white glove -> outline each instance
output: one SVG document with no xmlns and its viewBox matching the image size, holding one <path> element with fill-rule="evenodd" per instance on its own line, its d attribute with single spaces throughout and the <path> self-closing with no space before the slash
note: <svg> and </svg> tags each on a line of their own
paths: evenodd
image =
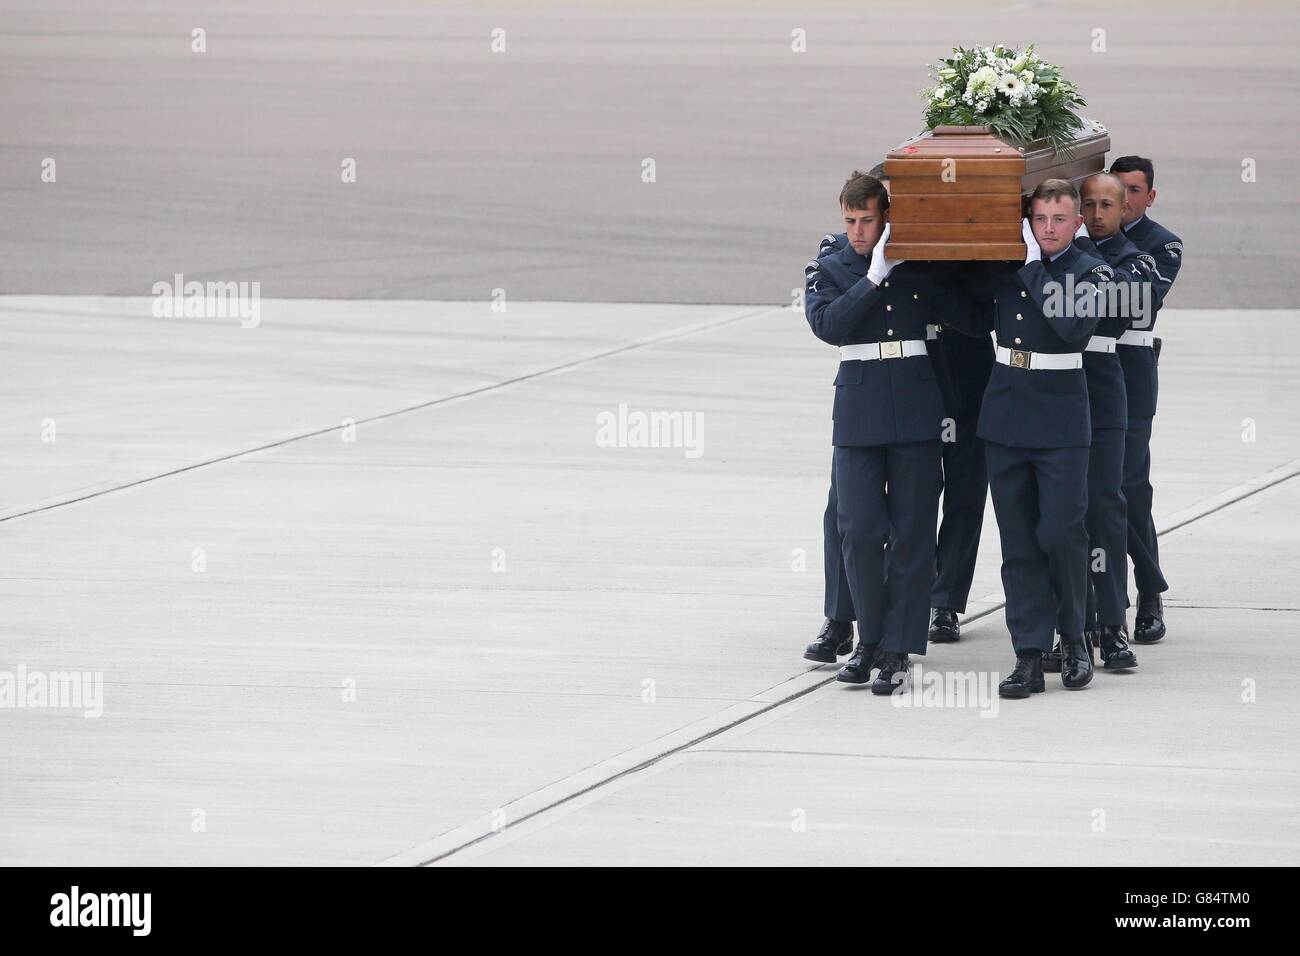
<svg viewBox="0 0 1300 956">
<path fill-rule="evenodd" d="M 887 258 L 884 251 L 891 232 L 891 223 L 886 223 L 882 235 L 873 249 L 867 277 L 872 283 L 879 286 L 890 273 L 902 260 Z"/>
<path fill-rule="evenodd" d="M 1084 238 L 1089 238 L 1090 236 L 1089 232 L 1084 222 L 1081 221 L 1079 226 L 1076 230 L 1074 237 L 1075 239 Z"/>
<path fill-rule="evenodd" d="M 1026 245 L 1026 253 L 1025 264 L 1035 261 L 1041 261 L 1041 250 L 1033 234 L 1032 229 L 1027 219 L 1022 219 L 1022 239 Z"/>
</svg>

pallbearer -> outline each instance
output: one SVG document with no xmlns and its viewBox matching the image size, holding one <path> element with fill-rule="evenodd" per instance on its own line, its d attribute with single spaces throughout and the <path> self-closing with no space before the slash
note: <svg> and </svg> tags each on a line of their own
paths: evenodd
<svg viewBox="0 0 1300 956">
<path fill-rule="evenodd" d="M 843 539 L 844 568 L 858 620 L 859 643 L 838 678 L 849 683 L 867 683 L 878 654 L 880 670 L 871 690 L 886 695 L 907 681 L 910 653 L 926 653 L 929 597 L 934 571 L 934 547 L 939 491 L 943 402 L 926 346 L 926 329 L 948 305 L 949 290 L 919 265 L 884 258 L 888 234 L 888 195 L 878 179 L 855 171 L 839 196 L 849 245 L 838 253 L 814 260 L 806 280 L 806 317 L 816 337 L 841 349 L 833 416 L 834 472 L 838 530 Z"/>
<path fill-rule="evenodd" d="M 1127 604 L 1127 519 L 1122 485 L 1127 408 L 1124 375 L 1116 350 L 1117 341 L 1134 320 L 1149 320 L 1151 275 L 1139 252 L 1121 233 L 1120 225 L 1126 197 L 1123 185 L 1115 176 L 1102 173 L 1087 178 L 1081 186 L 1083 224 L 1076 233 L 1075 245 L 1084 252 L 1108 262 L 1116 276 L 1116 301 L 1088 340 L 1082 356 L 1087 385 L 1091 423 L 1091 442 L 1088 465 L 1088 504 L 1085 522 L 1089 541 L 1090 586 L 1087 605 L 1087 627 L 1092 644 L 1099 645 L 1104 669 L 1114 670 L 1137 667 L 1137 659 L 1128 645 L 1125 623 Z M 1045 660 L 1045 670 L 1058 671 L 1061 665 L 1059 644 Z"/>
<path fill-rule="evenodd" d="M 843 539 L 839 531 L 837 514 L 838 508 L 833 459 L 828 499 L 823 518 L 824 623 L 816 638 L 805 649 L 804 658 L 818 663 L 837 663 L 837 657 L 851 653 L 853 644 L 853 626 L 856 616 L 843 562 Z M 805 283 L 821 270 L 820 260 L 828 256 L 837 256 L 849 245 L 846 233 L 824 235 L 816 259 L 808 262 L 805 268 Z"/>
<path fill-rule="evenodd" d="M 1136 643 L 1155 643 L 1166 635 L 1161 594 L 1169 588 L 1159 565 L 1158 545 L 1152 514 L 1153 491 L 1150 482 L 1150 441 L 1158 391 L 1157 359 L 1160 344 L 1153 331 L 1156 317 L 1181 268 L 1184 250 L 1178 237 L 1151 219 L 1146 212 L 1155 203 L 1154 170 L 1151 160 L 1138 156 L 1124 156 L 1113 161 L 1111 171 L 1124 183 L 1129 207 L 1122 219 L 1125 235 L 1147 258 L 1153 274 L 1153 310 L 1150 324 L 1135 323 L 1133 328 L 1121 336 L 1117 350 L 1125 373 L 1128 407 L 1128 424 L 1126 433 L 1124 490 L 1128 509 L 1128 551 L 1132 558 L 1138 601 L 1133 638 Z"/>
<path fill-rule="evenodd" d="M 1060 633 L 1063 685 L 1071 690 L 1087 686 L 1093 675 L 1092 650 L 1084 635 L 1088 545 L 1086 526 L 1088 453 L 1091 425 L 1082 352 L 1099 319 L 1101 286 L 1112 279 L 1111 267 L 1071 245 L 1080 222 L 1078 192 L 1069 181 L 1053 179 L 1040 184 L 1031 195 L 1030 218 L 1022 227 L 1027 256 L 1023 266 L 989 265 L 976 270 L 972 290 L 995 304 L 996 360 L 982 404 L 977 435 L 984 439 L 989 480 L 1002 546 L 1006 617 L 1017 659 L 1014 670 L 999 686 L 1000 696 L 1019 699 L 1044 690 L 1043 655 L 1051 650 L 1054 631 Z"/>
<path fill-rule="evenodd" d="M 987 335 L 969 336 L 934 323 L 927 326 L 927 346 L 952 427 L 944 432 L 942 444 L 942 508 L 936 550 L 936 575 L 931 597 L 930 642 L 949 643 L 960 640 L 959 614 L 965 613 L 976 562 L 988 490 L 983 444 L 976 434 L 980 404 L 994 361 L 993 340 Z M 952 284 L 954 264 L 936 261 L 927 266 L 935 282 Z M 842 593 L 832 571 L 830 548 L 828 544 L 826 606 L 833 607 L 833 598 Z M 842 235 L 824 238 L 822 256 L 829 240 L 833 248 L 842 248 L 848 242 Z M 881 180 L 888 193 L 890 183 L 880 163 L 868 174 Z M 973 304 L 957 293 L 951 308 L 970 309 Z"/>
<path fill-rule="evenodd" d="M 941 324 L 927 325 L 926 342 L 947 415 L 954 425 L 942 443 L 942 519 L 939 527 L 929 640 L 933 642 L 953 642 L 959 638 L 958 613 L 964 613 L 973 577 L 988 490 L 982 442 L 975 434 L 980 402 L 994 360 L 991 337 L 941 332 Z M 804 659 L 830 664 L 851 651 L 854 610 L 843 565 L 842 538 L 838 531 L 836 489 L 832 473 L 827 507 L 823 516 L 825 621 L 816 639 L 806 649 Z M 838 254 L 849 245 L 846 233 L 824 235 L 817 258 Z M 890 183 L 880 163 L 867 174 L 881 181 L 888 195 Z M 929 266 L 937 281 L 947 281 L 948 265 L 937 263 Z M 806 266 L 806 274 L 820 267 L 814 260 Z"/>
</svg>

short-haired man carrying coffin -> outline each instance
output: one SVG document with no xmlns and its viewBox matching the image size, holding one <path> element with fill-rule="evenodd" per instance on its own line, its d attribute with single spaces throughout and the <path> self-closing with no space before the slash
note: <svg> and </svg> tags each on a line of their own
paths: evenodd
<svg viewBox="0 0 1300 956">
<path fill-rule="evenodd" d="M 964 614 L 973 579 L 988 492 L 982 440 L 975 434 L 980 405 L 994 361 L 993 343 L 987 334 L 972 336 L 942 330 L 942 323 L 927 324 L 927 347 L 952 428 L 942 443 L 942 505 L 936 552 L 936 577 L 932 588 L 929 639 L 932 643 L 953 643 L 960 638 L 959 614 Z M 836 493 L 833 475 L 823 522 L 825 588 L 824 592 L 825 620 L 817 639 L 806 648 L 805 659 L 832 664 L 837 655 L 851 652 L 852 622 L 856 617 L 843 568 L 842 543 L 836 520 Z M 824 235 L 817 259 L 840 253 L 848 244 L 847 233 Z M 955 265 L 937 262 L 929 265 L 936 282 L 949 282 Z M 882 162 L 867 174 L 880 180 L 888 193 L 890 184 Z M 965 300 L 966 308 L 987 309 Z M 817 270 L 818 262 L 809 262 L 807 271 Z M 953 307 L 963 307 L 959 296 Z"/>
<path fill-rule="evenodd" d="M 1066 180 L 1046 180 L 1031 195 L 1030 214 L 1022 229 L 1027 251 L 1023 267 L 990 264 L 971 270 L 969 289 L 977 298 L 992 302 L 997 358 L 982 403 L 977 434 L 984 439 L 989 482 L 1002 545 L 1006 617 L 1017 659 L 1013 672 L 998 685 L 1001 697 L 1022 698 L 1044 690 L 1043 654 L 1051 650 L 1054 630 L 1061 635 L 1062 683 L 1068 689 L 1084 688 L 1093 677 L 1092 650 L 1084 635 L 1088 548 L 1086 526 L 1088 453 L 1091 437 L 1088 394 L 1081 354 L 1104 309 L 1102 286 L 1113 278 L 1109 265 L 1071 245 L 1080 221 L 1078 191 Z"/>
<path fill-rule="evenodd" d="M 818 338 L 841 349 L 833 415 L 833 460 L 837 529 L 843 540 L 844 570 L 858 622 L 859 644 L 838 677 L 846 683 L 867 683 L 878 654 L 880 671 L 872 686 L 873 693 L 888 694 L 906 683 L 910 670 L 908 654 L 925 654 L 939 494 L 943 401 L 926 345 L 926 326 L 950 309 L 951 288 L 935 281 L 923 265 L 887 259 L 883 253 L 888 237 L 888 195 L 878 179 L 856 171 L 841 191 L 840 204 L 847 230 L 848 247 L 810 262 L 806 275 L 805 304 L 807 321 Z"/>
<path fill-rule="evenodd" d="M 1127 206 L 1123 183 L 1111 174 L 1099 173 L 1085 179 L 1080 189 L 1083 224 L 1076 233 L 1075 246 L 1111 265 L 1122 292 L 1086 343 L 1083 360 L 1088 389 L 1092 432 L 1088 471 L 1088 507 L 1085 521 L 1089 539 L 1089 581 L 1086 628 L 1106 670 L 1126 670 L 1137 666 L 1138 661 L 1128 643 L 1125 622 L 1127 606 L 1127 524 L 1123 480 L 1127 406 L 1124 373 L 1116 351 L 1118 340 L 1133 322 L 1150 318 L 1151 273 L 1139 250 L 1124 237 L 1119 226 Z M 1045 671 L 1060 671 L 1060 645 L 1044 659 Z"/>
<path fill-rule="evenodd" d="M 1141 326 L 1137 323 L 1120 338 L 1117 351 L 1125 374 L 1128 408 L 1124 470 L 1124 488 L 1127 504 L 1129 553 L 1133 562 L 1134 580 L 1139 594 L 1132 640 L 1143 644 L 1159 642 L 1166 634 L 1161 594 L 1169 588 L 1159 563 L 1157 536 L 1152 515 L 1153 489 L 1150 480 L 1150 443 L 1158 393 L 1157 363 L 1160 343 L 1153 329 L 1166 296 L 1171 291 L 1183 262 L 1183 246 L 1179 237 L 1149 217 L 1146 212 L 1155 203 L 1154 168 L 1151 159 L 1132 155 L 1116 158 L 1109 171 L 1123 181 L 1129 206 L 1121 221 L 1125 235 L 1145 256 L 1153 275 L 1153 309 L 1150 323 Z"/>
</svg>

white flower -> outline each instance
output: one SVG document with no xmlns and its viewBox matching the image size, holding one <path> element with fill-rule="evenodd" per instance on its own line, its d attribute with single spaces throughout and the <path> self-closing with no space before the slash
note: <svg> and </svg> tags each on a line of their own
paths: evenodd
<svg viewBox="0 0 1300 956">
<path fill-rule="evenodd" d="M 1020 78 L 1011 73 L 1006 73 L 999 78 L 998 85 L 998 89 L 1005 95 L 1013 101 L 1018 100 L 1025 90 L 1025 84 Z"/>
<path fill-rule="evenodd" d="M 984 89 L 992 89 L 998 80 L 998 74 L 991 66 L 984 66 L 973 73 L 968 81 L 967 89 L 977 91 Z"/>
</svg>

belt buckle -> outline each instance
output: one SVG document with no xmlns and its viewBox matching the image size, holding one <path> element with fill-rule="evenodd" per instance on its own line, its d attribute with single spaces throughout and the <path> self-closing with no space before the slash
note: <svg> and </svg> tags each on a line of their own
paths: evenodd
<svg viewBox="0 0 1300 956">
<path fill-rule="evenodd" d="M 1030 366 L 1030 352 L 1014 348 L 1010 350 L 1010 367 L 1028 369 Z"/>
<path fill-rule="evenodd" d="M 881 359 L 899 358 L 902 357 L 902 349 L 901 342 L 897 341 L 880 342 L 880 355 Z"/>
</svg>

